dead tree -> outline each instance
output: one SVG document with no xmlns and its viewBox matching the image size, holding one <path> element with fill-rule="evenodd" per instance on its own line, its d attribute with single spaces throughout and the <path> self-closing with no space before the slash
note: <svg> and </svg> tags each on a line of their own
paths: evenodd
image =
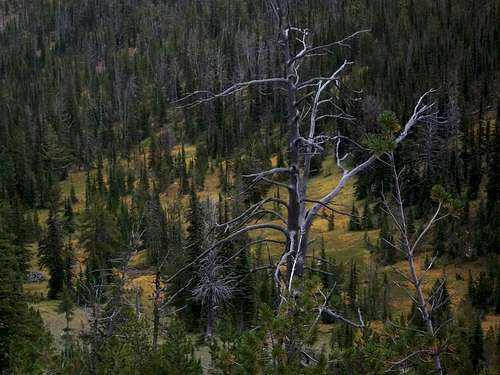
<svg viewBox="0 0 500 375">
<path fill-rule="evenodd" d="M 246 176 L 254 184 L 263 183 L 283 188 L 288 191 L 288 201 L 270 197 L 252 206 L 237 218 L 218 226 L 221 236 L 211 246 L 218 247 L 244 233 L 263 230 L 276 231 L 282 235 L 285 246 L 274 273 L 278 288 L 291 290 L 295 279 L 303 280 L 311 227 L 323 209 L 333 210 L 331 204 L 350 180 L 373 164 L 386 150 L 371 149 L 341 134 L 321 134 L 318 125 L 326 120 L 339 119 L 351 121 L 352 117 L 341 108 L 340 91 L 342 79 L 354 62 L 346 60 L 336 69 L 331 72 L 308 77 L 303 75 L 301 66 L 309 59 L 332 54 L 334 49 L 340 47 L 349 47 L 354 38 L 369 31 L 361 30 L 338 41 L 316 46 L 312 45 L 312 34 L 310 30 L 291 24 L 290 14 L 293 10 L 286 0 L 269 0 L 277 29 L 278 39 L 276 47 L 281 53 L 282 76 L 255 79 L 237 83 L 218 93 L 207 91 L 197 91 L 176 101 L 180 108 L 187 108 L 234 95 L 254 86 L 274 87 L 286 97 L 286 126 L 288 137 L 287 155 L 288 162 L 286 167 L 279 167 Z M 308 198 L 308 189 L 312 158 L 324 153 L 329 143 L 334 147 L 337 166 L 342 174 L 340 181 L 332 185 L 329 192 L 317 201 Z M 420 96 L 408 120 L 398 133 L 392 133 L 387 142 L 391 150 L 405 140 L 418 123 L 434 119 L 437 113 L 434 103 L 426 104 L 433 89 Z M 364 162 L 354 165 L 348 165 L 350 154 L 342 151 L 345 145 L 358 147 L 366 153 Z M 280 215 L 269 203 L 280 204 L 286 211 L 286 215 Z M 264 217 L 278 218 L 281 223 L 259 222 Z"/>
<path fill-rule="evenodd" d="M 237 280 L 231 274 L 226 271 L 227 266 L 218 253 L 219 248 L 210 245 L 213 240 L 214 232 L 209 232 L 206 237 L 207 247 L 211 250 L 201 259 L 197 268 L 197 276 L 198 282 L 192 291 L 193 299 L 202 303 L 206 309 L 207 313 L 207 323 L 205 335 L 205 341 L 209 343 L 213 336 L 216 319 L 216 313 L 225 303 L 231 299 L 234 293 Z M 212 228 L 215 222 L 216 211 L 214 207 L 209 205 L 206 211 L 204 227 L 207 229 Z"/>
<path fill-rule="evenodd" d="M 415 296 L 409 294 L 425 326 L 425 334 L 432 338 L 433 347 L 419 349 L 402 359 L 392 363 L 388 371 L 397 370 L 400 366 L 405 366 L 412 360 L 422 356 L 431 356 L 434 367 L 434 373 L 442 375 L 443 371 L 440 354 L 442 350 L 439 344 L 437 334 L 443 327 L 436 327 L 433 321 L 433 313 L 449 301 L 444 299 L 442 295 L 445 280 L 427 297 L 424 291 L 423 286 L 425 273 L 430 270 L 436 259 L 437 253 L 420 275 L 417 269 L 416 260 L 417 252 L 426 235 L 437 222 L 458 213 L 461 205 L 439 186 L 435 186 L 432 191 L 432 198 L 437 205 L 432 216 L 420 232 L 412 235 L 408 227 L 408 221 L 402 194 L 401 173 L 397 171 L 392 152 L 389 157 L 393 178 L 393 193 L 390 200 L 387 196 L 383 196 L 384 210 L 392 220 L 400 235 L 399 240 L 392 242 L 384 240 L 402 254 L 409 266 L 409 271 L 405 273 L 393 266 L 394 271 L 411 285 Z"/>
</svg>

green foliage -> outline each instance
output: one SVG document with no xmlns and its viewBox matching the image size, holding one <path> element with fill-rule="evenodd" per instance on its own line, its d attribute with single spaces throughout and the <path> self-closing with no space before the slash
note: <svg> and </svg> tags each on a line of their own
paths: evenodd
<svg viewBox="0 0 500 375">
<path fill-rule="evenodd" d="M 103 200 L 99 197 L 95 197 L 90 204 L 90 207 L 86 208 L 81 215 L 80 221 L 78 241 L 87 254 L 86 267 L 86 272 L 90 275 L 94 270 L 103 269 L 109 269 L 113 266 L 111 262 L 119 249 L 119 234 L 115 217 L 106 210 Z"/>
<path fill-rule="evenodd" d="M 50 365 L 52 361 L 52 340 L 45 328 L 39 314 L 28 307 L 23 297 L 21 279 L 19 268 L 15 254 L 15 248 L 12 244 L 12 235 L 6 232 L 0 219 L 0 372 L 18 374 L 42 374 Z"/>
<path fill-rule="evenodd" d="M 60 197 L 58 188 L 54 188 L 51 194 L 51 199 L 48 219 L 47 220 L 47 231 L 39 244 L 39 248 L 38 252 L 40 264 L 48 269 L 50 274 L 48 297 L 52 299 L 56 298 L 62 291 L 65 278 L 63 251 L 63 228 L 59 214 Z"/>
<path fill-rule="evenodd" d="M 191 338 L 188 336 L 183 324 L 177 321 L 173 321 L 166 329 L 165 342 L 160 346 L 159 351 L 153 362 L 153 374 L 186 375 L 199 375 L 203 374 L 200 362 L 194 357 L 194 346 Z"/>
<path fill-rule="evenodd" d="M 266 374 L 277 375 L 316 375 L 327 374 L 327 356 L 320 350 L 314 349 L 314 345 L 317 341 L 318 331 L 317 313 L 315 309 L 320 298 L 318 291 L 321 286 L 318 281 L 307 281 L 306 285 L 300 294 L 294 298 L 287 294 L 276 315 L 273 310 L 266 306 L 262 307 L 259 314 L 259 326 L 254 329 L 238 336 L 229 334 L 222 337 L 220 342 L 214 342 L 211 351 L 213 364 L 212 373 L 217 374 L 231 374 L 242 375 L 247 374 L 262 375 Z M 312 354 L 317 361 L 309 363 L 309 366 L 301 366 L 302 350 Z"/>
<path fill-rule="evenodd" d="M 377 123 L 381 128 L 382 126 L 383 131 L 389 134 L 397 133 L 401 128 L 401 125 L 395 113 L 391 111 L 385 111 L 380 114 L 379 115 L 377 119 Z"/>
<path fill-rule="evenodd" d="M 394 151 L 396 145 L 392 138 L 385 135 L 379 134 L 367 134 L 364 141 L 364 145 L 372 152 L 377 155 L 380 155 Z"/>
</svg>

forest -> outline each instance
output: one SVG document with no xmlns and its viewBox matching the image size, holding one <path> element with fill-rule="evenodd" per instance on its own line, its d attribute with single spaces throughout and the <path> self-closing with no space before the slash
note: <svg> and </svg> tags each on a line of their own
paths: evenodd
<svg viewBox="0 0 500 375">
<path fill-rule="evenodd" d="M 385 374 L 500 375 L 500 129 L 495 125 L 500 117 L 500 0 L 0 0 L 0 374 L 109 375 L 381 375 Z"/>
</svg>

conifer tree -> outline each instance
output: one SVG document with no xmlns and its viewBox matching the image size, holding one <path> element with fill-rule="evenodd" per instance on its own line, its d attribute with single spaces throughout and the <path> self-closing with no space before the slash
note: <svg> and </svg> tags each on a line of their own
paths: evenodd
<svg viewBox="0 0 500 375">
<path fill-rule="evenodd" d="M 72 201 L 70 198 L 66 198 L 64 203 L 63 222 L 63 229 L 65 233 L 71 236 L 75 231 L 75 220 Z"/>
<path fill-rule="evenodd" d="M 349 298 L 349 302 L 351 303 L 351 306 L 355 306 L 357 300 L 358 292 L 358 276 L 357 263 L 354 261 L 352 261 L 351 264 L 348 285 L 347 290 L 347 294 Z"/>
<path fill-rule="evenodd" d="M 249 254 L 247 249 L 243 248 L 238 257 L 234 269 L 234 276 L 237 280 L 237 284 L 235 289 L 234 298 L 235 304 L 237 308 L 238 318 L 240 322 L 240 327 L 245 328 L 250 328 L 255 318 L 256 309 L 255 302 L 255 291 L 254 278 L 251 269 L 251 263 Z"/>
<path fill-rule="evenodd" d="M 470 329 L 469 340 L 468 344 L 469 350 L 469 358 L 473 367 L 476 372 L 483 367 L 484 355 L 484 344 L 483 333 L 480 316 L 476 314 L 474 321 Z"/>
<path fill-rule="evenodd" d="M 368 230 L 374 229 L 373 228 L 373 224 L 372 211 L 369 205 L 368 200 L 369 199 L 365 199 L 365 200 L 362 217 L 362 222 L 361 229 Z"/>
<path fill-rule="evenodd" d="M 166 330 L 166 338 L 164 342 L 160 347 L 159 353 L 153 367 L 153 373 L 175 375 L 202 375 L 203 373 L 200 362 L 195 358 L 194 351 L 194 346 L 181 323 L 174 320 Z"/>
<path fill-rule="evenodd" d="M 29 308 L 23 297 L 22 282 L 22 275 L 17 260 L 15 246 L 13 242 L 14 236 L 6 230 L 2 219 L 0 217 L 0 373 L 11 374 L 32 374 L 42 373 L 48 368 L 52 349 L 50 337 L 44 327 L 40 315 L 33 310 Z"/>
<path fill-rule="evenodd" d="M 394 240 L 393 235 L 391 231 L 388 219 L 386 214 L 382 213 L 382 216 L 380 222 L 380 229 L 378 245 L 381 257 L 384 263 L 389 264 L 393 264 L 396 260 L 396 250 L 393 245 Z"/>
<path fill-rule="evenodd" d="M 187 217 L 186 241 L 184 249 L 185 253 L 185 265 L 191 265 L 182 278 L 183 280 L 179 282 L 179 288 L 184 288 L 189 281 L 190 287 L 186 289 L 179 297 L 178 303 L 183 304 L 187 304 L 185 311 L 182 315 L 186 322 L 187 328 L 192 329 L 198 328 L 201 312 L 201 304 L 191 298 L 191 292 L 193 288 L 198 282 L 196 261 L 202 252 L 202 246 L 204 238 L 204 233 L 203 212 L 202 207 L 198 199 L 194 186 L 191 185 L 190 194 L 189 207 Z"/>
<path fill-rule="evenodd" d="M 85 249 L 87 254 L 86 269 L 86 273 L 90 274 L 95 271 L 102 268 L 109 269 L 113 267 L 112 260 L 117 253 L 119 242 L 119 233 L 114 216 L 106 210 L 102 198 L 96 197 L 92 202 L 90 207 L 84 210 L 80 219 L 80 231 L 78 239 L 81 246 Z"/>
<path fill-rule="evenodd" d="M 359 213 L 354 203 L 353 202 L 348 229 L 351 231 L 356 231 L 361 230 L 362 227 L 360 222 Z"/>
<path fill-rule="evenodd" d="M 500 272 L 498 272 L 496 278 L 496 283 L 494 300 L 495 308 L 495 312 L 496 314 L 500 314 Z"/>
<path fill-rule="evenodd" d="M 56 298 L 63 289 L 65 277 L 64 271 L 63 244 L 63 230 L 59 214 L 60 197 L 58 187 L 53 187 L 51 194 L 51 198 L 48 218 L 47 221 L 47 230 L 39 244 L 39 257 L 41 265 L 48 269 L 50 276 L 48 284 L 49 289 L 48 293 L 48 297 L 52 299 Z"/>
</svg>

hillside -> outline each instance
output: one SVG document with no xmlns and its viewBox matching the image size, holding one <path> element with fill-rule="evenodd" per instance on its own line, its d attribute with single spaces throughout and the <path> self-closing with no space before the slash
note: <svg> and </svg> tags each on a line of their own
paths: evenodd
<svg viewBox="0 0 500 375">
<path fill-rule="evenodd" d="M 388 374 L 495 375 L 500 373 L 500 126 L 500 0 L 398 0 L 50 0 L 30 1 L 0 0 L 0 374 L 125 375 L 376 375 Z"/>
</svg>

